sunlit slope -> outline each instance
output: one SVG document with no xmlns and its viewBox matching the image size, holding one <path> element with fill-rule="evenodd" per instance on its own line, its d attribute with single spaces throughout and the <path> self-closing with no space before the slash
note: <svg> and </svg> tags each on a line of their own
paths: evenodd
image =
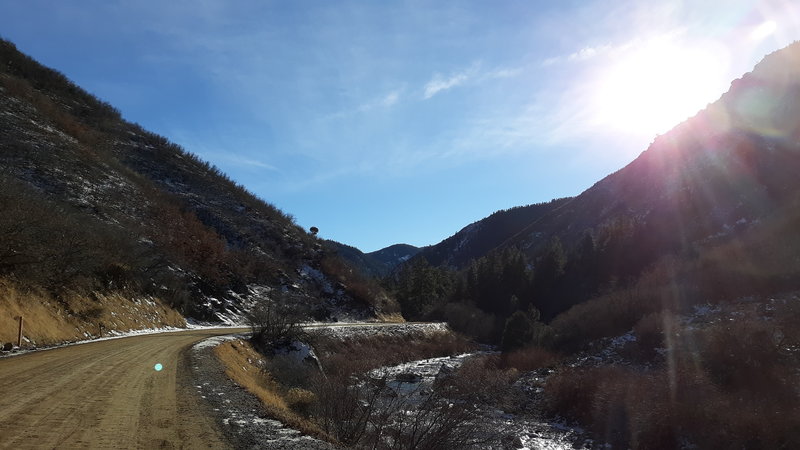
<svg viewBox="0 0 800 450">
<path fill-rule="evenodd" d="M 67 316 L 81 313 L 62 300 L 68 295 L 120 294 L 128 299 L 157 298 L 183 314 L 210 320 L 239 320 L 249 305 L 267 296 L 271 289 L 291 286 L 294 297 L 319 321 L 345 310 L 349 316 L 365 318 L 393 311 L 392 302 L 375 287 L 351 291 L 358 283 L 334 256 L 323 253 L 316 238 L 295 224 L 292 217 L 259 198 L 208 163 L 170 141 L 122 118 L 121 112 L 72 83 L 66 77 L 19 52 L 11 42 L 0 40 L 0 209 L 5 213 L 0 216 L 0 278 L 11 280 L 17 288 L 42 291 L 54 308 L 61 308 Z"/>
</svg>

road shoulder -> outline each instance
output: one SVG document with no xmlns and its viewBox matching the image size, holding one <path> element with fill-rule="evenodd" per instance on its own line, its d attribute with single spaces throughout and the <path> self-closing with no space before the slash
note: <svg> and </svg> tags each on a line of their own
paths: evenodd
<svg viewBox="0 0 800 450">
<path fill-rule="evenodd" d="M 191 383 L 194 394 L 204 401 L 215 424 L 233 447 L 239 449 L 269 448 L 282 450 L 329 449 L 335 448 L 330 444 L 300 433 L 267 416 L 259 400 L 254 396 L 228 378 L 222 365 L 213 353 L 214 345 L 224 341 L 219 338 L 213 338 L 195 345 L 187 351 Z"/>
</svg>

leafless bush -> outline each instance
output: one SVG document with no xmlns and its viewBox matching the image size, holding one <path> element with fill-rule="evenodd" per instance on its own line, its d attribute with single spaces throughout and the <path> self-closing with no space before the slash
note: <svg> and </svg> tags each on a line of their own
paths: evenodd
<svg viewBox="0 0 800 450">
<path fill-rule="evenodd" d="M 758 320 L 742 320 L 733 322 L 723 322 L 712 326 L 701 335 L 701 356 L 704 367 L 714 382 L 728 390 L 742 389 L 763 394 L 773 394 L 775 398 L 781 398 L 785 393 L 782 388 L 785 383 L 781 368 L 781 356 L 776 345 L 771 325 Z"/>
<path fill-rule="evenodd" d="M 313 414 L 319 421 L 320 427 L 346 446 L 361 448 L 388 449 L 424 449 L 467 448 L 486 445 L 499 440 L 502 434 L 496 427 L 489 429 L 483 425 L 484 419 L 481 407 L 485 402 L 476 396 L 477 391 L 467 389 L 467 373 L 438 382 L 432 387 L 404 393 L 395 392 L 386 378 L 374 378 L 363 373 L 355 376 L 330 376 L 312 384 L 318 402 Z M 345 372 L 351 373 L 359 371 L 354 368 Z"/>
<path fill-rule="evenodd" d="M 697 364 L 698 355 L 689 355 L 682 353 L 676 355 L 670 366 L 643 372 L 621 367 L 606 367 L 583 369 L 563 369 L 550 377 L 545 386 L 546 404 L 550 411 L 582 423 L 616 448 L 651 449 L 675 449 L 681 442 L 695 445 L 700 448 L 796 448 L 800 441 L 800 413 L 797 409 L 798 395 L 794 386 L 798 377 L 785 370 L 776 378 L 774 366 L 745 386 L 729 383 L 738 379 L 738 374 L 721 386 L 718 376 Z M 692 336 L 692 345 L 697 345 L 699 336 Z M 727 368 L 735 372 L 739 370 L 735 365 Z M 719 348 L 720 352 L 727 354 L 727 350 Z M 742 355 L 735 348 L 734 354 Z"/>
<path fill-rule="evenodd" d="M 541 347 L 528 347 L 494 356 L 495 361 L 494 364 L 498 367 L 506 369 L 512 368 L 522 372 L 532 371 L 540 368 L 552 366 L 559 361 L 559 356 L 552 351 Z"/>
<path fill-rule="evenodd" d="M 557 347 L 567 350 L 577 350 L 589 342 L 600 338 L 620 335 L 628 331 L 645 315 L 662 309 L 662 303 L 668 301 L 663 298 L 663 292 L 654 288 L 646 288 L 633 287 L 620 290 L 607 294 L 577 305 L 555 318 L 551 324 L 555 335 L 555 343 Z"/>
<path fill-rule="evenodd" d="M 506 399 L 516 371 L 498 369 L 481 358 L 433 384 L 422 384 L 415 392 L 397 391 L 396 381 L 374 375 L 373 369 L 402 362 L 472 350 L 473 346 L 460 335 L 453 333 L 431 335 L 422 335 L 414 337 L 377 336 L 366 338 L 341 340 L 329 338 L 318 338 L 315 346 L 325 367 L 326 376 L 318 375 L 309 385 L 317 400 L 312 411 L 321 428 L 343 445 L 360 448 L 393 449 L 412 449 L 467 448 L 493 442 L 500 437 L 500 429 L 487 430 L 481 413 L 482 407 L 490 403 L 496 405 Z"/>
<path fill-rule="evenodd" d="M 299 340 L 303 336 L 304 332 L 301 326 L 303 315 L 297 304 L 292 304 L 290 296 L 286 295 L 276 295 L 274 299 L 263 299 L 247 313 L 246 319 L 251 328 L 252 333 L 251 340 L 257 348 L 263 351 L 270 352 L 278 346 L 288 344 L 295 340 Z"/>
<path fill-rule="evenodd" d="M 468 359 L 450 376 L 439 379 L 436 386 L 443 396 L 453 400 L 472 405 L 479 409 L 485 409 L 494 408 L 509 411 L 517 408 L 520 397 L 512 386 L 519 377 L 519 371 L 512 367 L 499 367 L 498 358 L 490 356 L 477 356 Z"/>
<path fill-rule="evenodd" d="M 396 408 L 371 444 L 375 448 L 398 449 L 423 449 L 428 450 L 445 449 L 484 448 L 499 441 L 504 434 L 498 426 L 487 426 L 484 414 L 481 408 L 467 399 L 455 399 L 442 395 L 447 391 L 436 387 L 419 404 L 411 404 L 400 401 L 396 403 Z"/>
<path fill-rule="evenodd" d="M 322 430 L 333 437 L 340 443 L 346 446 L 355 446 L 365 441 L 367 433 L 371 427 L 384 421 L 379 406 L 382 399 L 388 395 L 388 389 L 384 380 L 375 380 L 367 376 L 357 377 L 348 376 L 347 372 L 352 372 L 358 369 L 353 368 L 325 377 L 320 376 L 312 385 L 312 390 L 316 397 L 317 401 L 313 410 L 313 414 Z"/>
<path fill-rule="evenodd" d="M 495 317 L 470 304 L 458 303 L 448 303 L 444 308 L 444 315 L 448 323 L 453 330 L 469 335 L 479 342 L 486 342 L 490 341 L 494 333 Z"/>
</svg>

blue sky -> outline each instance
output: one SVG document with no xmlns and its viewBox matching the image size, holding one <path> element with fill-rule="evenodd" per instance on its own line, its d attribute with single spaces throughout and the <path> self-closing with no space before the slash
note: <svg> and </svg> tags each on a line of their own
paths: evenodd
<svg viewBox="0 0 800 450">
<path fill-rule="evenodd" d="M 301 227 L 318 226 L 321 236 L 372 251 L 399 242 L 421 246 L 433 244 L 497 210 L 577 194 L 634 159 L 656 137 L 718 97 L 765 55 L 800 38 L 800 9 L 788 0 L 749 0 L 423 1 L 266 1 L 262 0 L 78 1 L 0 0 L 0 34 L 37 60 L 64 73 L 82 87 L 119 108 L 125 118 L 165 136 L 216 165 L 259 196 L 295 216 Z"/>
</svg>

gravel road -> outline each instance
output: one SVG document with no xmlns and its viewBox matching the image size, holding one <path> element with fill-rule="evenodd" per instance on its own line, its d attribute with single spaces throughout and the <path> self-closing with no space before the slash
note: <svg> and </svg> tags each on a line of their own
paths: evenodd
<svg viewBox="0 0 800 450">
<path fill-rule="evenodd" d="M 119 449 L 184 448 L 189 449 L 212 448 L 331 449 L 331 445 L 301 434 L 265 417 L 258 400 L 227 378 L 221 365 L 211 352 L 215 339 L 201 343 L 209 338 L 243 332 L 247 329 L 201 329 L 130 337 L 69 346 L 0 359 L 0 448 L 90 448 Z M 442 324 L 313 324 L 305 328 L 322 328 L 331 333 L 386 333 L 422 329 L 439 330 Z"/>
<path fill-rule="evenodd" d="M 231 444 L 215 419 L 213 408 L 197 395 L 196 376 L 193 372 L 190 349 L 193 344 L 204 339 L 237 331 L 230 329 L 208 329 L 140 336 L 83 344 L 0 359 L 0 448 L 230 448 Z M 154 370 L 157 364 L 162 364 L 162 371 Z"/>
</svg>

